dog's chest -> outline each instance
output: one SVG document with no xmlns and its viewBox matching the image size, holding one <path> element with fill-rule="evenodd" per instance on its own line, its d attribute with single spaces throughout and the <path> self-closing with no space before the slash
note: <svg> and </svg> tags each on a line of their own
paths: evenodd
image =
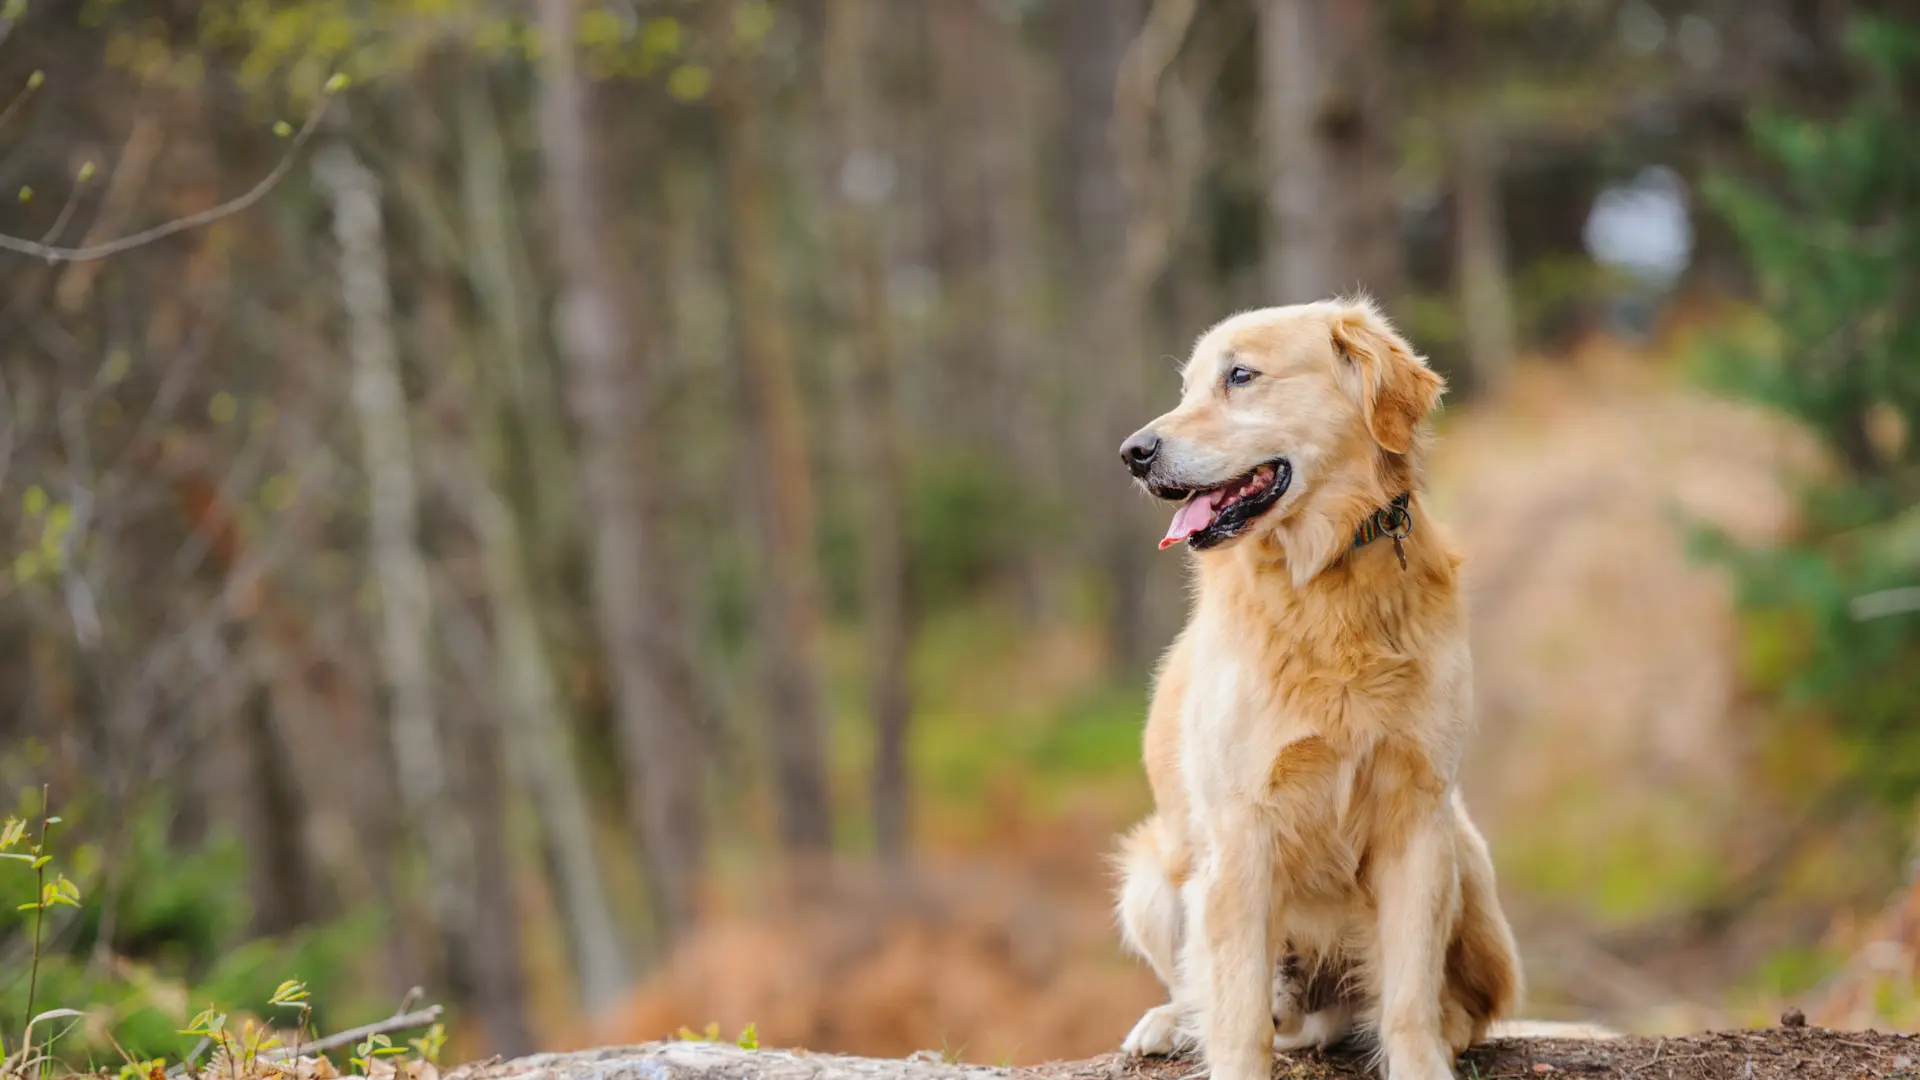
<svg viewBox="0 0 1920 1080">
<path fill-rule="evenodd" d="M 1182 766 L 1200 833 L 1213 821 L 1245 820 L 1248 807 L 1273 828 L 1283 864 L 1293 867 L 1290 890 L 1332 896 L 1350 889 L 1362 853 L 1370 846 L 1375 803 L 1393 793 L 1376 790 L 1382 781 L 1374 767 L 1376 749 L 1388 741 L 1401 745 L 1418 726 L 1416 716 L 1433 713 L 1437 692 L 1429 667 L 1388 651 L 1347 652 L 1339 664 L 1306 646 L 1275 655 L 1255 634 L 1202 633 L 1195 642 L 1197 660 L 1182 711 Z"/>
</svg>

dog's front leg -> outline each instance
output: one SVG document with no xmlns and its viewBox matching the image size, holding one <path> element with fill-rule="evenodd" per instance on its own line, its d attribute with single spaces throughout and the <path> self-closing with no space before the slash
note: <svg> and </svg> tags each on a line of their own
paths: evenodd
<svg viewBox="0 0 1920 1080">
<path fill-rule="evenodd" d="M 1458 877 L 1450 834 L 1444 829 L 1440 807 L 1409 814 L 1396 844 L 1380 852 L 1374 865 L 1373 894 L 1377 899 L 1381 989 L 1380 1037 L 1387 1064 L 1388 1080 L 1449 1080 L 1453 1075 L 1450 1049 L 1443 1035 L 1442 1000 L 1448 932 L 1458 905 Z"/>
<path fill-rule="evenodd" d="M 1188 983 L 1198 994 L 1203 1048 L 1215 1080 L 1267 1080 L 1271 1066 L 1273 1034 L 1271 984 L 1275 961 L 1271 934 L 1274 885 L 1274 838 L 1271 824 L 1258 812 L 1240 811 L 1221 814 L 1213 823 L 1207 860 L 1201 874 L 1191 883 L 1187 909 L 1191 923 L 1187 939 Z"/>
</svg>

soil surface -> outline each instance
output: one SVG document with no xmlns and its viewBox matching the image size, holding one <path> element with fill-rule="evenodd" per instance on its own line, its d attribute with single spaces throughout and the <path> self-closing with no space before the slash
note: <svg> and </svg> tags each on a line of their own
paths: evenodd
<svg viewBox="0 0 1920 1080">
<path fill-rule="evenodd" d="M 1811 1080 L 1920 1078 L 1920 1040 L 1909 1035 L 1872 1032 L 1846 1032 L 1806 1027 L 1716 1032 L 1665 1038 L 1630 1037 L 1602 1040 L 1515 1039 L 1493 1041 L 1470 1050 L 1460 1061 L 1456 1073 L 1466 1080 L 1511 1080 L 1562 1077 L 1572 1080 L 1631 1078 L 1650 1080 Z M 1046 1080 L 1179 1080 L 1204 1068 L 1197 1060 L 1186 1058 L 1139 1060 L 1112 1055 L 1083 1061 L 1052 1064 L 1030 1070 Z M 1378 1080 L 1365 1057 L 1311 1052 L 1283 1056 L 1276 1059 L 1275 1077 L 1288 1080 Z"/>
<path fill-rule="evenodd" d="M 1908 1035 L 1793 1027 L 1654 1038 L 1497 1040 L 1469 1051 L 1455 1070 L 1461 1080 L 1867 1080 L 1920 1080 L 1920 1040 Z M 540 1055 L 501 1062 L 482 1062 L 455 1070 L 446 1080 L 1203 1080 L 1206 1067 L 1195 1058 L 1132 1059 L 1118 1054 L 1031 1066 L 996 1067 L 950 1061 L 937 1052 L 923 1051 L 902 1058 L 880 1059 L 773 1049 L 746 1049 L 727 1043 L 659 1042 L 642 1045 Z M 1313 1052 L 1280 1056 L 1275 1063 L 1275 1080 L 1376 1080 L 1380 1075 L 1363 1055 Z"/>
</svg>

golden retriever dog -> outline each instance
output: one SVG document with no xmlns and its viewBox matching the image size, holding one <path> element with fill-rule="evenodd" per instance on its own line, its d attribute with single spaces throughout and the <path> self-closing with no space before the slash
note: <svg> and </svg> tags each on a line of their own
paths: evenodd
<svg viewBox="0 0 1920 1080">
<path fill-rule="evenodd" d="M 1125 940 L 1168 986 L 1171 1002 L 1147 1012 L 1125 1041 L 1127 1052 L 1153 1055 L 1197 1045 L 1217 1080 L 1267 1080 L 1274 1050 L 1333 1043 L 1356 1028 L 1375 1037 L 1390 1080 L 1447 1079 L 1456 1056 L 1515 1006 L 1522 985 L 1514 941 L 1498 901 L 1489 851 L 1457 795 L 1456 774 L 1472 718 L 1468 637 L 1455 556 L 1420 496 L 1428 421 L 1444 382 L 1364 297 L 1266 309 L 1233 316 L 1202 335 L 1184 369 L 1181 402 L 1125 441 L 1121 457 L 1150 493 L 1178 505 L 1162 546 L 1187 545 L 1197 586 L 1190 617 L 1159 669 L 1143 745 L 1156 811 L 1123 840 L 1118 910 Z"/>
</svg>

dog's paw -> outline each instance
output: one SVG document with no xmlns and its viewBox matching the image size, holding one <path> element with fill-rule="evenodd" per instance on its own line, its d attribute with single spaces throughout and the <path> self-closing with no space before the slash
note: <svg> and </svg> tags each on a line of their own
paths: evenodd
<svg viewBox="0 0 1920 1080">
<path fill-rule="evenodd" d="M 1436 1038 L 1389 1040 L 1383 1048 L 1385 1052 L 1387 1080 L 1455 1080 L 1453 1060 L 1442 1042 Z"/>
<path fill-rule="evenodd" d="M 1150 1008 L 1136 1024 L 1123 1042 L 1121 1051 L 1130 1056 L 1167 1056 L 1193 1047 L 1194 1041 L 1189 1033 L 1183 1030 L 1181 1013 L 1172 1003 Z"/>
</svg>

